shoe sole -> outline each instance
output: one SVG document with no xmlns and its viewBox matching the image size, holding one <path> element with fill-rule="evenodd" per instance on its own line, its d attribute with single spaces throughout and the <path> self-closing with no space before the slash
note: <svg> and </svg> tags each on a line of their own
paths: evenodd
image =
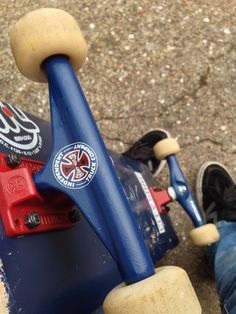
<svg viewBox="0 0 236 314">
<path fill-rule="evenodd" d="M 162 161 L 161 159 L 160 164 L 158 168 L 154 174 L 153 175 L 152 174 L 153 178 L 157 178 L 158 176 L 166 165 L 166 163 L 167 163 L 165 159 L 163 160 Z M 171 137 L 170 133 L 166 130 L 161 128 L 156 128 L 158 129 L 151 129 L 147 132 L 145 133 L 148 133 L 154 131 L 160 131 L 166 134 L 166 138 L 170 138 Z"/>
<path fill-rule="evenodd" d="M 201 190 L 204 173 L 207 167 L 208 167 L 211 165 L 217 165 L 223 168 L 230 176 L 231 177 L 229 170 L 222 164 L 218 162 L 213 161 L 209 161 L 209 162 L 204 163 L 200 168 L 197 175 L 195 191 L 196 191 L 196 199 L 200 208 L 202 216 L 203 216 L 205 220 L 205 213 L 203 209 L 203 200 L 202 202 L 203 197 L 202 188 Z"/>
</svg>

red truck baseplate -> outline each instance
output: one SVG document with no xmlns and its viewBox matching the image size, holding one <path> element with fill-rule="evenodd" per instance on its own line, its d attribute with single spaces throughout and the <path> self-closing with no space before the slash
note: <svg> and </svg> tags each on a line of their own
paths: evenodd
<svg viewBox="0 0 236 314">
<path fill-rule="evenodd" d="M 169 209 L 166 205 L 171 202 L 173 202 L 173 200 L 170 196 L 167 190 L 160 190 L 156 188 L 154 189 L 151 187 L 149 187 L 149 190 L 151 194 L 156 206 L 159 213 L 162 214 L 167 214 L 169 210 Z"/>
<path fill-rule="evenodd" d="M 34 182 L 32 178 L 32 174 L 37 172 L 43 167 L 44 163 L 25 158 L 21 158 L 19 164 L 11 165 L 9 162 L 9 156 L 0 153 L 0 213 L 4 229 L 7 236 L 12 237 L 17 237 L 29 234 L 37 233 L 55 230 L 70 228 L 74 226 L 79 217 L 78 211 L 74 207 L 71 201 L 64 195 L 56 191 L 48 191 L 42 194 L 37 191 Z"/>
</svg>

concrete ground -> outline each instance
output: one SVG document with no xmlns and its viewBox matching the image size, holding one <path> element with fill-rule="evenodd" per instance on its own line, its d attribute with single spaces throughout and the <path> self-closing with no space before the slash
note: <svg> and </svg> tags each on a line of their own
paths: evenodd
<svg viewBox="0 0 236 314">
<path fill-rule="evenodd" d="M 9 47 L 8 33 L 12 25 L 26 12 L 39 7 L 53 7 L 65 9 L 79 21 L 89 46 L 88 60 L 78 74 L 87 97 L 108 147 L 116 151 L 123 151 L 147 130 L 158 127 L 167 128 L 183 147 L 178 159 L 193 189 L 197 171 L 201 164 L 208 160 L 216 160 L 225 163 L 236 177 L 236 129 L 235 125 L 236 63 L 235 37 L 236 33 L 236 3 L 232 0 L 198 0 L 98 0 L 41 0 L 37 1 L 17 0 L 1 0 L 0 5 L 0 82 L 1 98 L 44 118 L 49 119 L 48 93 L 46 85 L 31 82 L 23 77 L 16 68 Z M 173 205 L 172 210 L 173 223 L 181 239 L 181 243 L 178 248 L 169 254 L 162 263 L 179 265 L 185 268 L 190 276 L 203 308 L 203 313 L 210 314 L 220 313 L 214 282 L 208 277 L 203 258 L 203 249 L 193 248 L 188 239 L 188 233 L 192 227 L 187 217 L 179 206 Z M 168 176 L 165 172 L 160 179 L 163 185 L 168 182 Z"/>
</svg>

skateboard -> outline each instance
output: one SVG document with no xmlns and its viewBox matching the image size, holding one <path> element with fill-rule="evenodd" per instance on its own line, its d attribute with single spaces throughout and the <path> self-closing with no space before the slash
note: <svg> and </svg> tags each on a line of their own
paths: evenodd
<svg viewBox="0 0 236 314">
<path fill-rule="evenodd" d="M 162 191 L 156 188 L 156 183 L 148 167 L 142 162 L 126 154 L 119 154 L 106 149 L 75 72 L 84 63 L 87 53 L 87 46 L 77 23 L 72 16 L 62 10 L 46 8 L 34 11 L 21 18 L 11 30 L 10 39 L 12 52 L 19 70 L 29 79 L 48 84 L 50 97 L 51 123 L 41 120 L 4 101 L 0 102 L 0 188 L 1 220 L 0 224 L 1 294 L 0 313 L 52 314 L 97 313 L 113 314 L 144 313 L 201 313 L 201 308 L 187 275 L 181 268 L 170 266 L 154 268 L 161 258 L 179 243 L 165 206 L 176 199 L 190 216 L 195 227 L 190 235 L 195 245 L 207 245 L 218 240 L 219 236 L 214 225 L 205 224 L 175 156 L 179 151 L 178 143 L 173 138 L 166 138 L 158 142 L 153 149 L 157 160 L 166 159 L 170 172 L 170 188 Z"/>
</svg>

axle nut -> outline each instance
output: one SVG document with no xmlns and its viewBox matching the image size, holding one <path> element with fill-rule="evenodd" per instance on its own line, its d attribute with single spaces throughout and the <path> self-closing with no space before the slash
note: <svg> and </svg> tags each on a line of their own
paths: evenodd
<svg viewBox="0 0 236 314">
<path fill-rule="evenodd" d="M 41 222 L 40 215 L 39 217 L 38 213 L 34 212 L 31 212 L 26 215 L 25 214 L 24 221 L 25 224 L 29 229 L 37 227 Z"/>
</svg>

